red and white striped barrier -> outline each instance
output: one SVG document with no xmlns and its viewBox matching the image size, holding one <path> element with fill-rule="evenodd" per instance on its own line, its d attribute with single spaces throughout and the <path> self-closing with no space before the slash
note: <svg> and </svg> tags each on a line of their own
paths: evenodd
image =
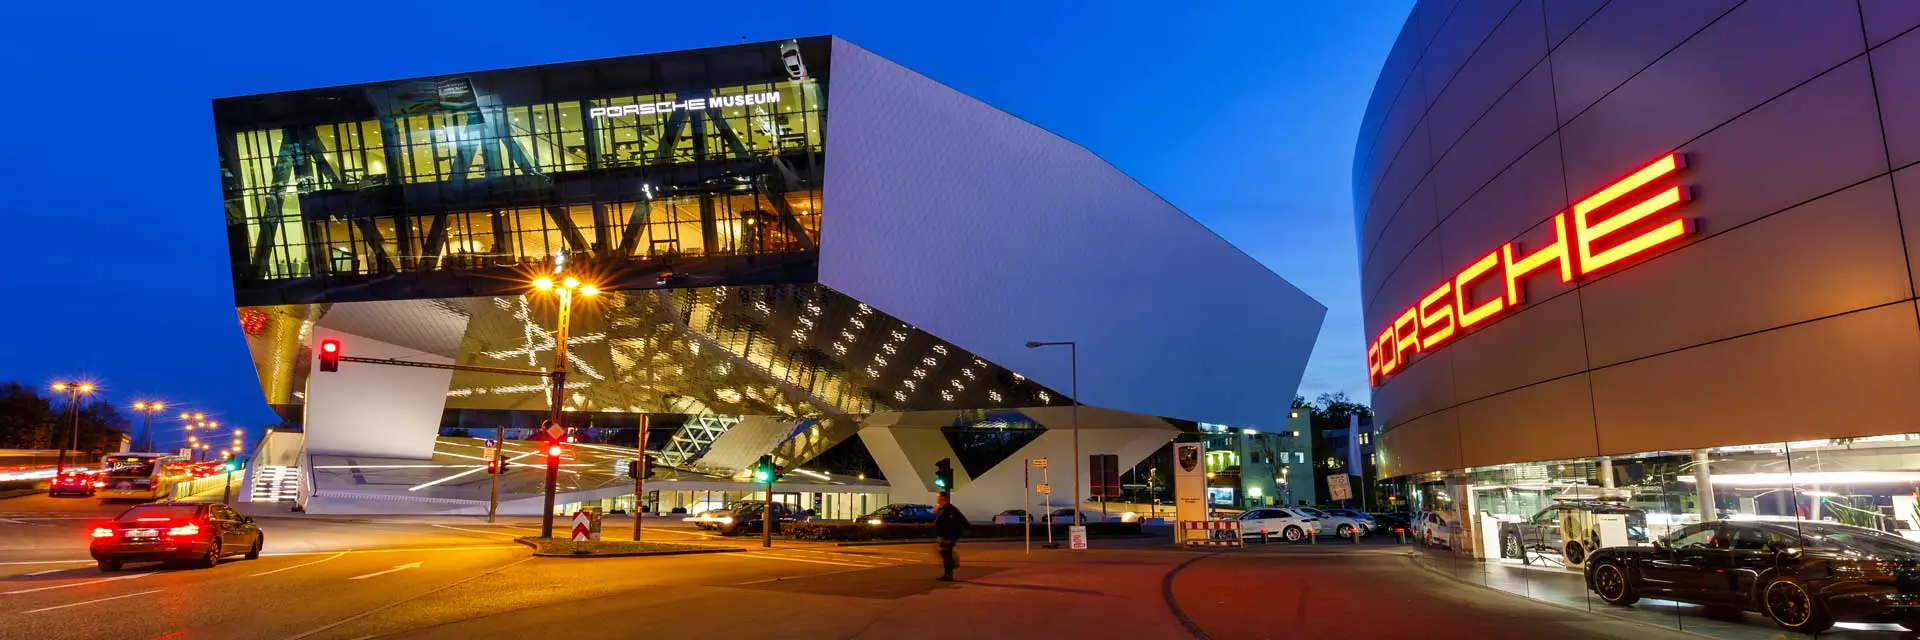
<svg viewBox="0 0 1920 640">
<path fill-rule="evenodd" d="M 1188 546 L 1210 546 L 1241 547 L 1240 534 L 1241 522 L 1234 520 L 1222 521 L 1179 521 L 1179 543 Z M 1232 533 L 1228 539 L 1212 539 L 1212 534 L 1216 531 L 1227 531 Z M 1201 532 L 1197 538 L 1193 537 L 1194 532 Z"/>
</svg>

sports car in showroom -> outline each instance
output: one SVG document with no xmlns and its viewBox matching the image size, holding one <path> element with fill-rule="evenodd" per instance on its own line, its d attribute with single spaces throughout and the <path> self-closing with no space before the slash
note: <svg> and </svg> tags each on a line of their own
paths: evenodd
<svg viewBox="0 0 1920 640">
<path fill-rule="evenodd" d="M 1892 623 L 1920 632 L 1920 543 L 1872 529 L 1828 522 L 1802 521 L 1720 521 L 1686 526 L 1650 546 L 1610 547 L 1594 550 L 1584 570 L 1587 588 L 1610 604 L 1627 606 L 1647 596 L 1705 605 L 1738 608 L 1761 613 L 1786 630 L 1813 634 L 1828 629 L 1838 621 Z"/>
</svg>

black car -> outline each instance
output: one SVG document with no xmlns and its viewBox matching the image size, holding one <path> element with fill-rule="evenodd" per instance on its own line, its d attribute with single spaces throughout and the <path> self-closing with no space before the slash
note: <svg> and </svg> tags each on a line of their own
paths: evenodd
<svg viewBox="0 0 1920 640">
<path fill-rule="evenodd" d="M 760 501 L 742 501 L 734 506 L 726 521 L 718 529 L 723 535 L 762 534 L 765 529 L 763 514 L 766 502 Z M 785 504 L 775 502 L 773 506 L 774 518 L 772 522 L 772 532 L 780 534 L 783 524 L 806 520 L 810 518 Z"/>
<path fill-rule="evenodd" d="M 1381 531 L 1392 533 L 1401 530 L 1412 532 L 1412 519 L 1410 514 L 1399 512 L 1376 512 L 1367 514 L 1374 518 Z"/>
<path fill-rule="evenodd" d="M 860 518 L 855 521 L 875 525 L 901 523 L 932 523 L 935 519 L 935 513 L 932 506 L 920 504 L 890 504 Z"/>
<path fill-rule="evenodd" d="M 1534 558 L 1529 552 L 1547 551 L 1561 554 L 1562 560 L 1570 566 L 1577 566 L 1586 561 L 1589 554 L 1600 546 L 1597 516 L 1615 514 L 1626 516 L 1627 534 L 1629 543 L 1646 543 L 1648 538 L 1645 514 L 1643 510 L 1615 502 L 1580 500 L 1564 500 L 1555 502 L 1524 521 L 1500 523 L 1501 557 L 1520 559 L 1530 565 Z M 1570 537 L 1562 530 L 1569 523 L 1581 528 Z"/>
<path fill-rule="evenodd" d="M 1601 548 L 1593 553 L 1584 571 L 1588 588 L 1610 604 L 1627 606 L 1646 596 L 1713 606 L 1733 607 L 1762 613 L 1787 630 L 1814 634 L 1829 628 L 1837 621 L 1895 623 L 1912 630 L 1920 630 L 1920 543 L 1872 529 L 1824 522 L 1721 521 L 1687 526 L 1650 546 Z"/>
<path fill-rule="evenodd" d="M 105 525 L 93 528 L 90 552 L 102 572 L 118 571 L 125 562 L 153 561 L 190 563 L 202 567 L 214 567 L 225 556 L 243 554 L 246 559 L 258 559 L 265 537 L 251 517 L 240 515 L 225 504 L 154 503 L 135 506 Z"/>
</svg>

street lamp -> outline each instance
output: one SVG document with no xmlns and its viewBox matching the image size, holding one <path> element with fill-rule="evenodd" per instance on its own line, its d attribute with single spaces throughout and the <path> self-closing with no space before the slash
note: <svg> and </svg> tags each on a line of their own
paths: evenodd
<svg viewBox="0 0 1920 640">
<path fill-rule="evenodd" d="M 94 390 L 94 385 L 87 382 L 56 382 L 51 387 L 54 391 L 66 393 L 71 427 L 71 441 L 72 447 L 77 453 L 78 445 L 78 433 L 79 421 L 77 407 L 77 400 L 80 395 L 91 394 Z M 61 443 L 56 468 L 56 476 L 63 475 L 66 464 L 68 448 L 67 443 Z"/>
<path fill-rule="evenodd" d="M 556 282 L 551 276 L 536 277 L 531 284 L 536 291 L 557 294 L 559 301 L 554 362 L 549 374 L 551 390 L 551 406 L 548 429 L 562 429 L 565 383 L 568 364 L 567 353 L 571 312 L 575 292 L 584 297 L 595 297 L 601 292 L 595 285 L 582 283 L 577 277 L 569 275 Z M 558 446 L 548 448 L 541 538 L 552 538 L 559 465 Z M 564 268 L 564 261 L 556 258 L 554 275 L 559 276 Z M 559 440 L 548 434 L 549 439 Z"/>
<path fill-rule="evenodd" d="M 144 414 L 142 431 L 144 439 L 142 451 L 153 452 L 153 442 L 151 420 L 154 413 L 165 410 L 166 406 L 161 402 L 152 402 L 136 401 L 133 405 L 134 410 Z"/>
<path fill-rule="evenodd" d="M 1077 344 L 1073 341 L 1056 341 L 1050 342 L 1028 341 L 1025 346 L 1031 349 L 1049 346 L 1068 346 L 1070 354 L 1070 391 L 1072 398 L 1072 446 L 1075 505 L 1073 509 L 1073 526 L 1081 526 L 1081 509 L 1083 504 L 1080 487 L 1081 474 L 1080 461 L 1078 410 L 1080 403 L 1077 387 Z"/>
</svg>

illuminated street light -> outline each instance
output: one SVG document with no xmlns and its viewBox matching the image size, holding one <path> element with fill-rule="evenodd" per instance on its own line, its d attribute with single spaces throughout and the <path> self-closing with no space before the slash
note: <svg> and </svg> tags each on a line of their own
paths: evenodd
<svg viewBox="0 0 1920 640">
<path fill-rule="evenodd" d="M 556 293 L 559 298 L 559 304 L 553 366 L 549 372 L 551 393 L 550 426 L 563 428 L 563 410 L 565 399 L 565 381 L 568 365 L 567 353 L 572 306 L 575 292 L 587 297 L 597 296 L 600 292 L 596 285 L 583 283 L 576 277 L 568 275 L 557 284 L 548 276 L 538 276 L 530 283 L 538 291 Z M 553 538 L 553 514 L 555 505 L 560 455 L 557 444 L 548 451 L 541 538 Z M 556 255 L 554 272 L 557 276 L 564 268 L 564 254 Z"/>
<path fill-rule="evenodd" d="M 144 414 L 142 432 L 144 439 L 142 446 L 142 451 L 153 451 L 152 420 L 152 415 L 157 412 L 165 410 L 167 406 L 162 402 L 152 402 L 136 401 L 133 405 L 134 410 Z"/>
<path fill-rule="evenodd" d="M 77 402 L 79 396 L 89 394 L 94 391 L 94 385 L 89 382 L 62 382 L 53 383 L 51 387 L 56 392 L 64 392 L 67 396 L 70 418 L 71 448 L 78 450 L 78 434 L 79 420 Z M 68 443 L 61 443 L 56 469 L 56 476 L 64 474 L 68 448 Z"/>
</svg>

